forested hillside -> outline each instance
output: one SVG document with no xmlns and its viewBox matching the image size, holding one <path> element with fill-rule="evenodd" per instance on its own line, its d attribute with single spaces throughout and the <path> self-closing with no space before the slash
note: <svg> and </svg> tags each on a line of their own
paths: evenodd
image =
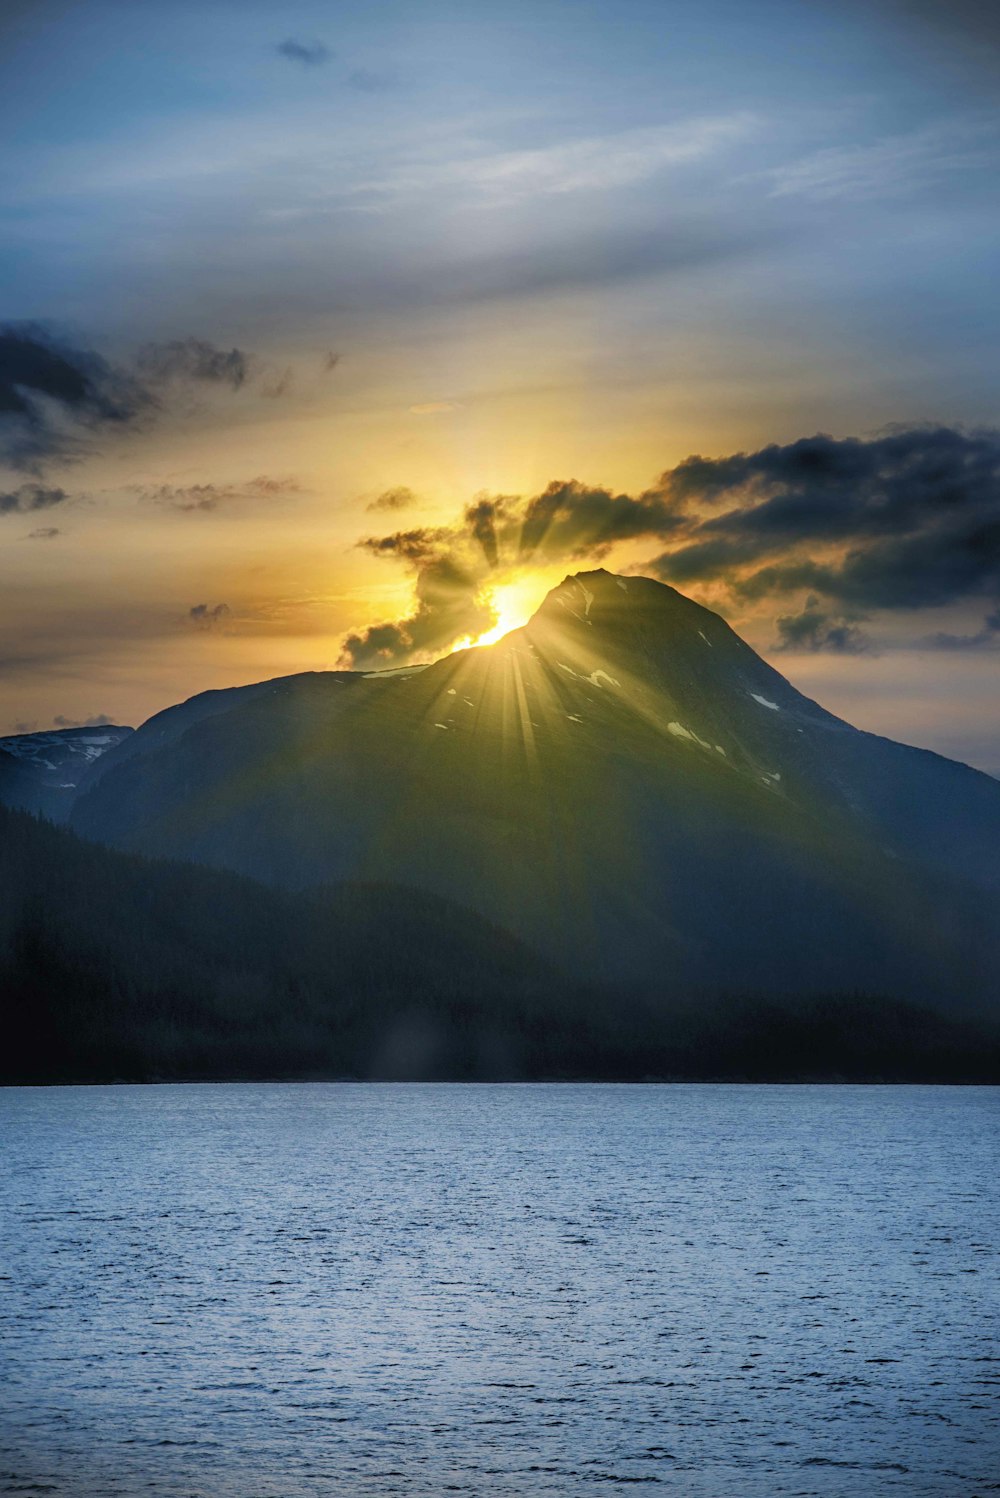
<svg viewBox="0 0 1000 1498">
<path fill-rule="evenodd" d="M 517 940 L 456 904 L 402 887 L 342 885 L 295 898 L 225 872 L 150 860 L 103 849 L 22 813 L 0 809 L 0 990 L 4 1038 L 0 1081 L 21 1082 L 286 1077 L 513 1079 L 542 1077 L 641 1080 L 645 1078 L 860 1079 L 1000 1081 L 1000 1042 L 992 1028 L 876 997 L 808 995 L 776 1003 L 764 995 L 695 994 L 678 989 L 669 974 L 645 989 L 600 988 L 567 981 Z"/>
</svg>

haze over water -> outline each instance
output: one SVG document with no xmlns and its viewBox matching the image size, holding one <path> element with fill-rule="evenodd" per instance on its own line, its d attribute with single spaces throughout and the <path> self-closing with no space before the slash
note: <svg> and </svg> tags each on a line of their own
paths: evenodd
<svg viewBox="0 0 1000 1498">
<path fill-rule="evenodd" d="M 0 1438 L 0 1492 L 48 1491 L 74 1498 L 378 1495 L 626 1493 L 643 1484 L 698 1498 L 726 1495 L 970 1495 L 1000 1490 L 1000 1343 L 996 1268 L 1000 1213 L 995 1186 L 1000 1124 L 997 1089 L 706 1086 L 206 1085 L 0 1091 L 0 1119 L 10 1164 L 0 1185 L 0 1307 L 5 1393 Z"/>
</svg>

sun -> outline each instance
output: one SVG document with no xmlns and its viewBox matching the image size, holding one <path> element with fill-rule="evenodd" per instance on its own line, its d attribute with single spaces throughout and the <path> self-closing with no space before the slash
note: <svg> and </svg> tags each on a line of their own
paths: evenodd
<svg viewBox="0 0 1000 1498">
<path fill-rule="evenodd" d="M 537 608 L 545 590 L 539 578 L 525 577 L 516 581 L 496 586 L 490 590 L 487 600 L 497 614 L 497 621 L 489 630 L 475 639 L 468 638 L 458 643 L 454 648 L 461 649 L 493 645 L 507 634 L 527 623 Z"/>
<path fill-rule="evenodd" d="M 474 642 L 478 647 L 495 643 L 509 632 L 526 624 L 539 604 L 539 584 L 537 579 L 524 578 L 517 581 L 498 586 L 492 590 L 489 600 L 497 615 L 497 623 Z"/>
</svg>

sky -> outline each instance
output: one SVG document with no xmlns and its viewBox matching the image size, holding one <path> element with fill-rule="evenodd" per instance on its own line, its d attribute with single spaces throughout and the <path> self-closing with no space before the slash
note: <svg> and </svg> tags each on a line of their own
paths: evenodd
<svg viewBox="0 0 1000 1498">
<path fill-rule="evenodd" d="M 337 665 L 368 669 L 435 657 L 519 623 L 564 574 L 599 565 L 656 576 L 718 610 L 799 688 L 860 725 L 1000 772 L 1000 300 L 995 287 L 1000 239 L 1000 12 L 969 0 L 654 0 L 418 0 L 355 3 L 159 0 L 155 4 L 6 0 L 0 22 L 0 733 L 108 719 L 132 724 L 200 690 Z"/>
</svg>

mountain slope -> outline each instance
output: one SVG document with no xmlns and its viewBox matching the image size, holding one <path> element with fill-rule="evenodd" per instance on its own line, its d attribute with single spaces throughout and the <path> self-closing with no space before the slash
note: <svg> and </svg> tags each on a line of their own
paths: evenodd
<svg viewBox="0 0 1000 1498">
<path fill-rule="evenodd" d="M 0 1082 L 292 1075 L 405 1076 L 518 1074 L 524 1064 L 552 1064 L 561 1049 L 572 1057 L 567 1009 L 557 976 L 522 944 L 469 911 L 422 892 L 391 886 L 340 885 L 295 898 L 225 872 L 145 860 L 88 844 L 63 830 L 16 811 L 0 807 Z"/>
<path fill-rule="evenodd" d="M 0 737 L 0 803 L 41 813 L 57 822 L 68 816 L 76 792 L 98 760 L 126 741 L 133 733 L 132 728 L 113 725 L 102 725 L 30 733 Z"/>
<path fill-rule="evenodd" d="M 714 615 L 661 583 L 596 571 L 569 578 L 551 593 L 530 623 L 489 648 L 463 651 L 415 672 L 290 677 L 205 718 L 189 705 L 190 725 L 168 743 L 141 752 L 140 734 L 75 805 L 72 822 L 81 832 L 122 847 L 228 867 L 289 889 L 342 879 L 401 882 L 469 905 L 575 971 L 608 981 L 668 980 L 675 991 L 809 992 L 862 988 L 953 1003 L 991 999 L 998 983 L 997 892 L 1000 887 L 1000 784 L 964 766 L 857 731 L 797 692 Z"/>
<path fill-rule="evenodd" d="M 569 983 L 521 944 L 465 909 L 418 891 L 392 886 L 341 885 L 294 897 L 227 873 L 143 859 L 95 846 L 23 813 L 0 808 L 0 1083 L 274 1077 L 368 1077 L 406 1080 L 567 1078 L 637 1080 L 648 1077 L 996 1082 L 1000 1077 L 1000 1029 L 994 1020 L 955 1019 L 875 995 L 818 997 L 815 1001 L 685 1003 L 668 981 L 638 990 Z"/>
</svg>

